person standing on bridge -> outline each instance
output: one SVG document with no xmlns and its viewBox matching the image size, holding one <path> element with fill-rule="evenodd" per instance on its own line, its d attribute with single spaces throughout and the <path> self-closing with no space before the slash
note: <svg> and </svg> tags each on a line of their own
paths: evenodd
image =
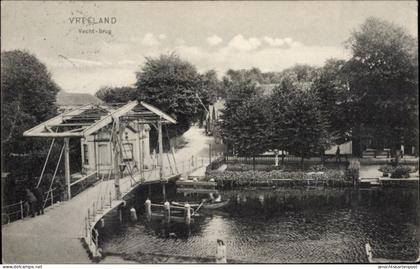
<svg viewBox="0 0 420 269">
<path fill-rule="evenodd" d="M 27 188 L 25 189 L 26 193 L 26 199 L 29 204 L 31 216 L 34 217 L 35 217 L 35 212 L 37 204 L 37 200 L 35 195 L 31 192 L 29 188 Z"/>
<path fill-rule="evenodd" d="M 42 187 L 40 185 L 38 188 L 34 187 L 33 192 L 34 194 L 37 199 L 36 213 L 39 215 L 44 214 L 44 197 L 43 192 L 44 192 Z"/>
</svg>

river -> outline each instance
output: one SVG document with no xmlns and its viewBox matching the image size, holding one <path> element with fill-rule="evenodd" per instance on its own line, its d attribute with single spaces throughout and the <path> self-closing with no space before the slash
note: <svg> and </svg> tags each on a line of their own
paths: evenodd
<svg viewBox="0 0 420 269">
<path fill-rule="evenodd" d="M 364 246 L 368 241 L 373 247 L 373 256 L 406 260 L 413 260 L 417 259 L 420 235 L 419 226 L 419 194 L 416 188 L 375 189 L 329 188 L 315 188 L 281 188 L 269 190 L 261 190 L 253 189 L 222 192 L 222 198 L 230 198 L 229 206 L 215 211 L 201 212 L 202 216 L 188 229 L 183 225 L 175 225 L 165 230 L 159 223 L 147 224 L 141 214 L 137 223 L 131 223 L 127 215 L 123 224 L 116 223 L 115 218 L 101 233 L 101 246 L 105 253 L 123 256 L 141 263 L 154 262 L 209 262 L 211 258 L 199 258 L 215 256 L 216 239 L 222 239 L 226 242 L 228 259 L 234 262 L 261 263 L 367 263 L 367 259 Z"/>
</svg>

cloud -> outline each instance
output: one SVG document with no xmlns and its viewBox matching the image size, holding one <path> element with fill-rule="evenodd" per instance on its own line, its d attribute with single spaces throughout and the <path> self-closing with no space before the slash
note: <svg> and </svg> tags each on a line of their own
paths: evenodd
<svg viewBox="0 0 420 269">
<path fill-rule="evenodd" d="M 263 39 L 269 46 L 274 47 L 281 47 L 285 48 L 298 47 L 303 47 L 303 45 L 301 42 L 295 41 L 292 38 L 288 37 L 281 39 L 283 38 L 275 38 L 267 36 L 266 35 Z"/>
<path fill-rule="evenodd" d="M 262 37 L 245 37 L 241 35 L 237 35 L 224 45 L 210 48 L 206 46 L 190 45 L 180 38 L 175 40 L 175 46 L 164 45 L 158 35 L 148 34 L 136 42 L 116 43 L 104 43 L 97 54 L 87 55 L 66 55 L 72 63 L 59 57 L 43 59 L 51 69 L 54 78 L 63 89 L 74 92 L 86 92 L 93 93 L 103 85 L 118 86 L 131 85 L 136 81 L 135 74 L 144 63 L 145 56 L 155 58 L 162 54 L 167 54 L 174 51 L 182 58 L 196 66 L 198 71 L 202 72 L 212 69 L 216 70 L 219 76 L 223 76 L 228 69 L 248 69 L 252 67 L 257 67 L 264 72 L 273 71 L 281 71 L 296 64 L 306 64 L 318 66 L 322 66 L 327 59 L 331 58 L 348 59 L 350 52 L 340 47 L 316 46 L 307 46 L 289 37 L 283 38 L 266 36 Z M 138 43 L 144 39 L 154 46 L 138 47 Z M 74 81 L 74 77 L 79 78 Z"/>
<path fill-rule="evenodd" d="M 211 36 L 207 38 L 207 42 L 210 46 L 214 46 L 220 44 L 223 40 L 222 38 L 216 35 L 212 35 L 214 36 Z"/>
<path fill-rule="evenodd" d="M 285 41 L 283 39 L 279 38 L 274 38 L 266 36 L 262 39 L 271 46 L 276 47 L 280 47 L 284 45 L 285 43 Z"/>
<path fill-rule="evenodd" d="M 161 40 L 167 39 L 166 38 L 167 36 L 165 34 L 161 34 L 157 37 Z"/>
<path fill-rule="evenodd" d="M 317 66 L 322 66 L 328 58 L 334 58 L 345 59 L 349 58 L 348 52 L 340 47 L 303 46 L 300 42 L 289 40 L 280 47 L 261 47 L 255 50 L 249 43 L 247 47 L 243 46 L 242 50 L 238 49 L 232 49 L 232 45 L 228 45 L 220 48 L 214 51 L 199 47 L 186 45 L 178 46 L 176 51 L 179 56 L 195 65 L 200 72 L 212 69 L 218 71 L 219 75 L 223 75 L 229 68 L 236 69 L 247 69 L 253 67 L 259 67 L 263 72 L 274 71 L 281 71 L 296 64 L 307 64 Z"/>
<path fill-rule="evenodd" d="M 141 42 L 143 45 L 148 46 L 156 46 L 160 44 L 160 42 L 158 38 L 153 34 L 151 33 L 147 33 L 143 38 Z"/>
<path fill-rule="evenodd" d="M 251 37 L 247 39 L 245 38 L 241 35 L 236 35 L 228 44 L 228 48 L 233 49 L 235 49 L 241 51 L 249 51 L 257 49 L 261 44 L 261 42 L 258 38 L 252 37 Z"/>
</svg>

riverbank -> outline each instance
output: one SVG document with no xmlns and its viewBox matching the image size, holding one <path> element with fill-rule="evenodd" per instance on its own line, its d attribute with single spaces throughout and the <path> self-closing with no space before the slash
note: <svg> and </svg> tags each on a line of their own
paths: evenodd
<svg viewBox="0 0 420 269">
<path fill-rule="evenodd" d="M 356 186 L 363 179 L 379 179 L 383 176 L 379 164 L 360 164 L 358 160 L 352 159 L 350 163 L 318 163 L 314 162 L 301 164 L 293 162 L 286 163 L 275 166 L 264 159 L 262 163 L 251 164 L 246 161 L 242 162 L 238 158 L 233 161 L 231 157 L 220 156 L 208 165 L 206 171 L 206 177 L 213 180 L 217 183 L 219 188 L 256 187 L 271 187 L 314 186 L 349 187 Z M 417 158 L 407 158 L 401 163 L 405 166 L 411 166 L 416 173 L 412 173 L 413 177 L 418 179 L 418 175 Z M 380 163 L 388 163 L 383 158 Z M 223 166 L 225 169 L 218 169 Z M 406 184 L 397 184 L 401 186 Z"/>
</svg>

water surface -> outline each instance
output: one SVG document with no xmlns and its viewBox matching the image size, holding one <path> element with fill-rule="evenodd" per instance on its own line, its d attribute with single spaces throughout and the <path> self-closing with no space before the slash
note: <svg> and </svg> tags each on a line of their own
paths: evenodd
<svg viewBox="0 0 420 269">
<path fill-rule="evenodd" d="M 205 212 L 189 229 L 182 225 L 175 225 L 166 228 L 159 223 L 147 224 L 142 215 L 137 223 L 131 223 L 127 216 L 124 224 L 106 228 L 102 233 L 102 248 L 106 252 L 137 257 L 139 262 L 146 262 L 139 253 L 144 253 L 177 257 L 213 257 L 216 249 L 216 239 L 223 239 L 227 246 L 228 258 L 238 262 L 265 263 L 367 263 L 364 245 L 368 242 L 372 245 L 375 257 L 382 257 L 406 260 L 415 260 L 419 243 L 419 195 L 417 189 L 400 188 L 396 189 L 358 189 L 308 188 L 281 188 L 272 190 L 260 190 L 254 189 L 222 192 L 223 198 L 230 198 L 230 204 L 221 210 Z M 179 260 L 165 259 L 158 262 L 183 262 Z"/>
</svg>

